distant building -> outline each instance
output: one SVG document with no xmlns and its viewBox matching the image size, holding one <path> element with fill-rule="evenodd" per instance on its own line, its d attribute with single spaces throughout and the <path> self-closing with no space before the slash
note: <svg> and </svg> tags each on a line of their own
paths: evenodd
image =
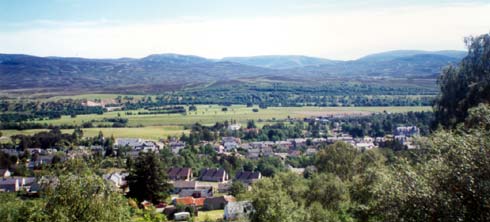
<svg viewBox="0 0 490 222">
<path fill-rule="evenodd" d="M 239 124 L 232 124 L 228 126 L 228 130 L 236 131 L 241 129 L 241 125 Z"/>
<path fill-rule="evenodd" d="M 189 181 L 191 180 L 193 175 L 192 173 L 192 169 L 190 168 L 171 168 L 167 170 L 167 174 L 169 179 L 172 180 L 179 181 L 177 180 Z"/>
<path fill-rule="evenodd" d="M 213 197 L 207 198 L 204 200 L 204 207 L 202 207 L 206 210 L 213 210 L 224 209 L 227 204 L 231 202 L 236 202 L 236 199 L 232 196 L 228 195 L 224 195 L 224 196 L 217 197 Z"/>
<path fill-rule="evenodd" d="M 144 140 L 140 138 L 117 138 L 115 142 L 116 147 L 117 146 L 122 146 L 120 147 L 128 146 L 132 148 L 130 149 L 146 152 L 150 151 L 154 152 L 162 148 L 161 144 L 154 141 L 146 140 Z"/>
<path fill-rule="evenodd" d="M 224 219 L 228 221 L 232 220 L 247 219 L 254 211 L 254 209 L 252 203 L 248 201 L 242 201 L 238 202 L 230 202 L 225 206 L 224 213 Z M 290 209 L 293 210 L 295 209 Z"/>
<path fill-rule="evenodd" d="M 420 134 L 420 130 L 418 127 L 414 126 L 404 126 L 400 127 L 397 127 L 395 130 L 395 135 L 403 136 L 407 137 L 411 137 L 416 136 Z"/>
<path fill-rule="evenodd" d="M 220 182 L 224 182 L 228 180 L 228 175 L 226 171 L 224 169 L 220 168 L 203 168 L 205 169 L 201 169 L 199 176 L 199 180 L 204 181 Z"/>
<path fill-rule="evenodd" d="M 7 169 L 0 169 L 0 176 L 4 178 L 10 177 L 11 176 L 11 172 Z"/>
<path fill-rule="evenodd" d="M 259 172 L 241 171 L 239 173 L 238 171 L 235 177 L 235 180 L 237 180 L 245 184 L 250 184 L 262 178 L 262 176 L 260 172 Z"/>
<path fill-rule="evenodd" d="M 180 150 L 184 149 L 186 145 L 186 143 L 181 141 L 173 140 L 168 143 L 168 144 L 170 148 L 172 153 L 177 154 L 181 151 Z"/>
<path fill-rule="evenodd" d="M 110 174 L 105 174 L 104 173 L 103 178 L 112 183 L 115 187 L 119 188 L 123 188 L 126 187 L 127 184 L 126 177 L 130 174 L 126 173 L 112 173 Z"/>
</svg>

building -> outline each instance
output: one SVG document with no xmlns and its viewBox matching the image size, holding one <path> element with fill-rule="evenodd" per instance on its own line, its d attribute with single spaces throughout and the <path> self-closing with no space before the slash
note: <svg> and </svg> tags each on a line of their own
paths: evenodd
<svg viewBox="0 0 490 222">
<path fill-rule="evenodd" d="M 162 148 L 161 144 L 154 141 L 146 140 L 144 140 L 140 138 L 117 138 L 114 145 L 122 147 L 127 146 L 131 147 L 131 149 L 146 152 L 150 151 L 155 152 Z"/>
<path fill-rule="evenodd" d="M 172 153 L 177 154 L 181 151 L 180 150 L 184 149 L 186 145 L 186 143 L 181 141 L 173 140 L 169 142 L 168 145 Z"/>
<path fill-rule="evenodd" d="M 105 174 L 104 173 L 103 178 L 112 183 L 115 187 L 119 188 L 123 188 L 126 187 L 127 183 L 126 178 L 129 174 L 130 173 L 112 173 L 110 174 Z"/>
<path fill-rule="evenodd" d="M 204 186 L 200 187 L 196 187 L 196 189 L 183 189 L 178 193 L 179 197 L 188 197 L 190 196 L 196 198 L 208 197 L 212 197 L 213 195 L 213 187 L 211 186 Z"/>
<path fill-rule="evenodd" d="M 397 127 L 395 130 L 395 135 L 398 135 L 407 137 L 411 137 L 416 136 L 420 134 L 420 130 L 418 127 L 414 126 L 400 126 L 402 127 Z"/>
<path fill-rule="evenodd" d="M 34 177 L 12 177 L 8 178 L 4 178 L 0 179 L 0 192 L 17 192 L 22 190 L 26 190 L 28 192 L 30 191 L 31 187 L 36 181 Z"/>
<path fill-rule="evenodd" d="M 230 221 L 228 220 L 232 220 L 247 219 L 254 211 L 254 209 L 252 203 L 248 201 L 241 201 L 239 202 L 230 202 L 225 206 L 224 211 L 224 219 Z M 293 210 L 295 209 L 290 209 Z"/>
<path fill-rule="evenodd" d="M 218 182 L 223 182 L 227 181 L 229 176 L 225 170 L 221 168 L 203 168 L 205 169 L 201 169 L 199 176 L 199 180 L 203 181 Z"/>
<path fill-rule="evenodd" d="M 193 176 L 191 168 L 171 168 L 167 170 L 168 179 L 169 178 L 170 180 L 179 181 L 177 180 L 189 181 L 191 180 Z"/>
<path fill-rule="evenodd" d="M 198 207 L 202 207 L 204 206 L 204 202 L 206 198 L 195 198 L 191 196 L 186 196 L 188 197 L 182 197 L 176 198 L 173 200 L 173 204 L 176 205 L 193 206 Z"/>
<path fill-rule="evenodd" d="M 236 131 L 241 129 L 241 125 L 239 124 L 232 124 L 228 126 L 228 130 L 235 131 Z"/>
<path fill-rule="evenodd" d="M 243 171 L 237 172 L 235 179 L 245 184 L 250 184 L 262 178 L 262 176 L 260 172 Z"/>
<path fill-rule="evenodd" d="M 204 207 L 202 207 L 206 210 L 213 210 L 224 209 L 227 204 L 231 202 L 236 202 L 236 199 L 232 196 L 228 195 L 224 195 L 224 196 L 217 197 L 213 197 L 207 198 L 204 200 Z"/>
<path fill-rule="evenodd" d="M 6 178 L 11 176 L 11 172 L 7 169 L 0 169 L 0 177 Z"/>
</svg>

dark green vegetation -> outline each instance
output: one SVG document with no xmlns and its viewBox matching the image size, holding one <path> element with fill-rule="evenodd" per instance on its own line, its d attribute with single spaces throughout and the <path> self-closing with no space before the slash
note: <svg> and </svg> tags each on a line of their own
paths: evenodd
<svg viewBox="0 0 490 222">
<path fill-rule="evenodd" d="M 127 196 L 135 198 L 141 202 L 145 200 L 156 203 L 167 200 L 172 187 L 167 181 L 166 168 L 156 154 L 150 153 L 140 153 L 134 164 L 129 164 L 130 174 L 127 179 L 130 191 Z"/>
<path fill-rule="evenodd" d="M 435 104 L 436 116 L 438 123 L 445 127 L 453 127 L 458 123 L 463 121 L 468 115 L 468 109 L 481 103 L 490 103 L 490 35 L 483 35 L 481 36 L 467 38 L 465 41 L 469 48 L 469 52 L 468 56 L 464 58 L 460 65 L 456 67 L 448 67 L 439 78 L 441 93 Z"/>
<path fill-rule="evenodd" d="M 46 57 L 38 57 L 26 55 L 18 55 L 0 54 L 0 88 L 5 92 L 16 94 L 29 93 L 39 93 L 52 94 L 58 92 L 68 93 L 87 92 L 148 93 L 163 92 L 215 85 L 231 84 L 283 82 L 302 85 L 317 84 L 318 82 L 349 81 L 353 78 L 361 78 L 363 82 L 375 81 L 381 77 L 410 79 L 425 78 L 434 79 L 442 67 L 456 63 L 461 59 L 463 53 L 449 51 L 437 52 L 409 51 L 404 53 L 392 52 L 351 61 L 333 61 L 315 58 L 287 56 L 233 59 L 227 59 L 216 61 L 194 56 L 189 56 L 170 54 L 151 55 L 141 59 L 97 59 Z"/>
</svg>

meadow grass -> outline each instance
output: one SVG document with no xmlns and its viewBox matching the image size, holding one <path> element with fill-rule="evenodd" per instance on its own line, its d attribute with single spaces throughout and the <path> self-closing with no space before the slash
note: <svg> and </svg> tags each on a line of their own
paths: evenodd
<svg viewBox="0 0 490 222">
<path fill-rule="evenodd" d="M 430 107 L 334 107 L 270 107 L 266 109 L 259 109 L 259 112 L 253 112 L 252 109 L 257 107 L 247 107 L 244 105 L 235 105 L 227 107 L 228 111 L 222 111 L 223 106 L 215 105 L 198 105 L 196 112 L 187 112 L 187 114 L 165 114 L 137 115 L 138 111 L 144 110 L 137 110 L 129 111 L 134 115 L 127 115 L 125 111 L 107 112 L 101 115 L 94 114 L 86 115 L 79 115 L 73 118 L 69 116 L 64 116 L 60 119 L 44 120 L 39 120 L 35 122 L 57 125 L 66 124 L 74 124 L 78 125 L 93 120 L 101 121 L 105 118 L 121 116 L 119 117 L 128 119 L 128 126 L 181 126 L 190 125 L 196 123 L 207 125 L 213 124 L 219 122 L 234 120 L 241 123 L 245 123 L 249 120 L 264 120 L 292 118 L 301 118 L 319 115 L 325 115 L 337 113 L 359 113 L 364 112 L 373 113 L 386 111 L 391 112 L 426 111 L 431 111 Z"/>
<path fill-rule="evenodd" d="M 158 139 L 165 138 L 169 136 L 179 136 L 190 131 L 184 129 L 185 127 L 195 123 L 200 123 L 204 125 L 212 125 L 217 122 L 229 121 L 233 120 L 245 125 L 248 120 L 255 120 L 258 127 L 261 127 L 271 121 L 276 120 L 285 119 L 289 117 L 294 118 L 301 118 L 321 115 L 347 113 L 372 113 L 385 112 L 431 111 L 431 107 L 328 107 L 270 107 L 266 109 L 259 109 L 259 113 L 251 110 L 259 107 L 247 107 L 244 105 L 235 105 L 228 107 L 228 112 L 221 111 L 224 106 L 214 105 L 197 105 L 197 111 L 185 114 L 167 114 L 145 115 L 138 115 L 138 110 L 128 111 L 133 113 L 133 115 L 126 115 L 126 111 L 107 112 L 101 115 L 94 114 L 86 115 L 79 115 L 73 118 L 69 116 L 64 116 L 60 119 L 46 120 L 35 121 L 54 125 L 69 124 L 79 125 L 92 120 L 101 120 L 105 118 L 121 116 L 121 118 L 127 118 L 129 127 L 121 128 L 83 128 L 84 136 L 92 137 L 97 135 L 101 130 L 105 136 L 126 137 L 136 137 L 150 139 Z M 9 137 L 16 134 L 33 134 L 44 130 L 30 129 L 32 130 L 2 130 L 4 136 Z M 61 130 L 66 133 L 72 133 L 73 129 Z"/>
</svg>

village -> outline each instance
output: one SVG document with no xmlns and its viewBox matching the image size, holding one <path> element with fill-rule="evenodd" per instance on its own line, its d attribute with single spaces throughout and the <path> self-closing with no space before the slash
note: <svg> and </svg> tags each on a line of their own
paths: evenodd
<svg viewBox="0 0 490 222">
<path fill-rule="evenodd" d="M 145 209 L 150 207 L 159 213 L 163 213 L 169 218 L 177 220 L 186 220 L 192 216 L 197 217 L 200 212 L 222 210 L 222 215 L 225 220 L 232 220 L 245 217 L 253 211 L 253 207 L 250 201 L 244 200 L 238 201 L 232 194 L 233 184 L 249 190 L 253 183 L 263 178 L 262 172 L 258 169 L 233 171 L 233 177 L 224 167 L 204 167 L 199 169 L 182 166 L 173 166 L 169 165 L 166 171 L 169 182 L 172 186 L 171 201 L 154 204 L 148 201 L 144 201 L 138 204 Z M 248 141 L 243 138 L 233 136 L 223 136 L 216 140 L 209 141 L 203 140 L 192 146 L 203 147 L 211 147 L 217 157 L 230 157 L 251 160 L 258 160 L 269 158 L 279 160 L 286 170 L 302 175 L 308 170 L 315 170 L 315 166 L 293 166 L 288 164 L 288 160 L 294 158 L 312 158 L 322 147 L 339 142 L 349 144 L 361 152 L 386 146 L 386 143 L 395 141 L 407 149 L 415 149 L 413 139 L 420 135 L 420 130 L 415 126 L 398 126 L 393 133 L 382 137 L 355 137 L 343 131 L 341 125 L 333 122 L 329 135 L 320 134 L 320 137 L 292 138 L 275 141 Z M 108 147 L 103 145 L 93 145 L 89 146 L 79 146 L 73 149 L 66 149 L 58 150 L 54 147 L 46 149 L 36 148 L 26 148 L 25 150 L 9 149 L 0 150 L 12 160 L 15 160 L 9 168 L 1 169 L 0 192 L 23 192 L 32 197 L 38 196 L 43 186 L 57 179 L 44 176 L 38 177 L 24 177 L 16 175 L 20 164 L 25 164 L 25 170 L 34 172 L 52 164 L 63 162 L 69 159 L 84 158 L 96 155 L 109 157 Z M 159 153 L 166 151 L 176 156 L 182 154 L 183 150 L 190 149 L 189 143 L 177 138 L 174 137 L 158 141 L 137 138 L 116 138 L 109 151 L 115 153 L 119 150 L 124 150 L 127 157 L 132 159 L 137 158 L 140 153 Z M 123 168 L 100 175 L 119 192 L 125 194 L 129 192 L 129 187 L 125 178 L 130 174 Z M 237 123 L 227 125 L 225 132 L 229 135 L 237 134 L 238 132 L 259 133 L 262 129 L 248 127 L 244 128 Z M 328 122 L 325 118 L 315 117 L 306 119 L 302 121 L 322 123 Z M 19 161 L 24 158 L 23 162 Z"/>
</svg>

